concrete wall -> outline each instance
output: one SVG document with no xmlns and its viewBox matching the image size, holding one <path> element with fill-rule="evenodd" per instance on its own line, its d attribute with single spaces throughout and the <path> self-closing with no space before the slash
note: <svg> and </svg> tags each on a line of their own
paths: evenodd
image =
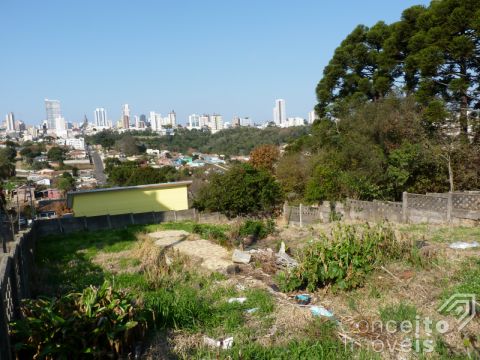
<svg viewBox="0 0 480 360">
<path fill-rule="evenodd" d="M 104 215 L 88 217 L 56 218 L 58 219 L 37 220 L 36 225 L 36 231 L 39 237 L 54 234 L 66 234 L 79 231 L 94 231 L 123 228 L 133 225 L 140 225 L 155 224 L 164 222 L 189 220 L 194 221 L 205 218 L 213 218 L 217 219 L 222 216 L 215 213 L 206 215 L 198 214 L 195 209 L 189 209 L 178 211 L 154 212 L 135 213 L 112 215 Z"/>
<path fill-rule="evenodd" d="M 335 213 L 343 219 L 366 221 L 380 221 L 385 220 L 398 223 L 429 223 L 438 224 L 447 223 L 461 225 L 471 225 L 480 222 L 480 192 L 468 192 L 466 193 L 446 193 L 442 194 L 430 193 L 425 195 L 419 194 L 404 193 L 402 202 L 375 201 L 364 201 L 347 199 L 344 205 L 338 202 L 335 207 Z M 284 216 L 287 222 L 299 225 L 330 221 L 333 214 L 330 205 L 326 202 L 317 207 L 299 206 L 284 206 Z"/>
</svg>

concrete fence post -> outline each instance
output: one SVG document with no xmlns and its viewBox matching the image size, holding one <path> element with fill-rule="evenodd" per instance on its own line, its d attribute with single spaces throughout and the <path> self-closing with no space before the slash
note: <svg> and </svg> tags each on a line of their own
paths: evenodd
<svg viewBox="0 0 480 360">
<path fill-rule="evenodd" d="M 174 212 L 174 221 L 177 222 L 177 211 L 176 210 L 172 211 Z"/>
<path fill-rule="evenodd" d="M 112 229 L 111 218 L 110 219 L 110 214 L 107 214 L 107 221 L 109 229 Z"/>
<path fill-rule="evenodd" d="M 61 218 L 57 218 L 58 226 L 59 224 L 59 229 L 60 233 L 64 233 L 64 229 L 61 222 Z"/>
<path fill-rule="evenodd" d="M 133 213 L 128 214 L 130 215 L 130 220 L 132 225 L 136 224 L 135 223 Z"/>
<path fill-rule="evenodd" d="M 452 207 L 452 193 L 453 192 L 449 191 L 447 201 L 447 208 L 446 215 L 448 224 L 449 223 L 451 223 Z"/>
<path fill-rule="evenodd" d="M 402 195 L 402 222 L 404 223 L 408 223 L 408 194 L 407 192 L 403 192 Z"/>
<path fill-rule="evenodd" d="M 83 220 L 84 230 L 88 230 L 88 226 L 87 217 L 85 216 L 84 215 Z"/>
<path fill-rule="evenodd" d="M 301 203 L 299 206 L 299 217 L 300 227 L 303 227 L 303 206 Z"/>
</svg>

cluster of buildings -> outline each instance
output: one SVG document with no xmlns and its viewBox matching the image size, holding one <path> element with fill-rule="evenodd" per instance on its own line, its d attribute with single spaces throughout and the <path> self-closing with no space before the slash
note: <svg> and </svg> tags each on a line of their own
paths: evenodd
<svg viewBox="0 0 480 360">
<path fill-rule="evenodd" d="M 100 107 L 95 109 L 93 122 L 89 122 L 86 115 L 81 123 L 70 123 L 63 116 L 59 100 L 45 99 L 45 105 L 46 117 L 40 126 L 26 126 L 23 121 L 16 120 L 13 112 L 6 114 L 4 126 L 0 131 L 12 137 L 21 137 L 25 140 L 31 140 L 43 135 L 48 135 L 64 139 L 72 139 L 77 137 L 81 134 L 106 129 L 114 129 L 118 131 L 137 130 L 149 130 L 164 135 L 172 134 L 175 129 L 180 126 L 177 121 L 177 114 L 172 110 L 165 117 L 155 111 L 150 111 L 148 117 L 144 114 L 131 116 L 131 110 L 128 104 L 122 105 L 120 118 L 115 123 L 109 119 L 106 108 Z M 266 122 L 262 125 L 258 125 L 249 117 L 234 116 L 230 122 L 225 122 L 222 115 L 216 113 L 210 114 L 190 114 L 185 127 L 190 130 L 201 130 L 208 129 L 213 133 L 227 128 L 247 126 L 251 127 L 256 126 L 261 127 L 272 126 L 283 127 L 302 126 L 313 123 L 316 117 L 314 111 L 309 112 L 307 120 L 301 117 L 287 117 L 285 99 L 276 99 L 273 111 L 273 119 Z"/>
<path fill-rule="evenodd" d="M 308 113 L 308 120 L 301 117 L 287 117 L 286 112 L 286 107 L 284 99 L 277 99 L 275 102 L 275 106 L 273 109 L 273 122 L 276 126 L 284 128 L 286 127 L 303 126 L 309 124 L 313 124 L 316 118 L 315 110 L 313 110 Z"/>
</svg>

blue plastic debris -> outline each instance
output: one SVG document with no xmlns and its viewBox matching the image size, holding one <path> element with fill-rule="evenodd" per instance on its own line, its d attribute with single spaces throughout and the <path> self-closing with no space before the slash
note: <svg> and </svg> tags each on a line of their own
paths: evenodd
<svg viewBox="0 0 480 360">
<path fill-rule="evenodd" d="M 329 318 L 334 316 L 333 313 L 332 313 L 325 308 L 321 306 L 311 306 L 311 308 L 310 309 L 313 316 L 322 316 L 329 317 Z"/>
<path fill-rule="evenodd" d="M 295 300 L 298 301 L 296 302 L 302 305 L 307 305 L 309 304 L 311 300 L 311 296 L 307 294 L 299 294 L 295 296 Z"/>
</svg>

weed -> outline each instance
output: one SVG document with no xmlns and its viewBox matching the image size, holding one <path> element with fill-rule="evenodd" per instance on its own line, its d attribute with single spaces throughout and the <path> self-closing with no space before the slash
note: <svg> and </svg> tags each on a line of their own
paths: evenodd
<svg viewBox="0 0 480 360">
<path fill-rule="evenodd" d="M 405 248 L 397 242 L 393 230 L 388 226 L 381 224 L 372 227 L 368 225 L 358 226 L 338 224 L 332 229 L 330 238 L 322 233 L 317 241 L 308 243 L 301 251 L 299 265 L 295 268 L 288 272 L 281 272 L 277 278 L 280 288 L 284 291 L 290 291 L 300 288 L 307 288 L 310 292 L 319 287 L 329 286 L 340 289 L 351 289 L 360 286 L 364 283 L 367 274 L 389 259 L 398 259 L 405 256 Z"/>
<path fill-rule="evenodd" d="M 12 323 L 12 332 L 17 354 L 20 358 L 70 358 L 73 354 L 75 358 L 115 358 L 119 355 L 134 350 L 135 342 L 143 337 L 147 326 L 148 312 L 138 304 L 134 305 L 133 299 L 123 292 L 116 291 L 106 282 L 99 288 L 89 286 L 80 293 L 70 293 L 57 299 L 30 299 L 23 302 L 21 310 L 23 315 L 22 319 Z"/>
<path fill-rule="evenodd" d="M 406 321 L 413 325 L 415 324 L 417 313 L 416 307 L 402 302 L 395 305 L 389 305 L 381 308 L 379 312 L 381 320 L 385 324 L 388 322 L 394 322 L 397 328 L 400 329 L 401 323 Z"/>
</svg>

